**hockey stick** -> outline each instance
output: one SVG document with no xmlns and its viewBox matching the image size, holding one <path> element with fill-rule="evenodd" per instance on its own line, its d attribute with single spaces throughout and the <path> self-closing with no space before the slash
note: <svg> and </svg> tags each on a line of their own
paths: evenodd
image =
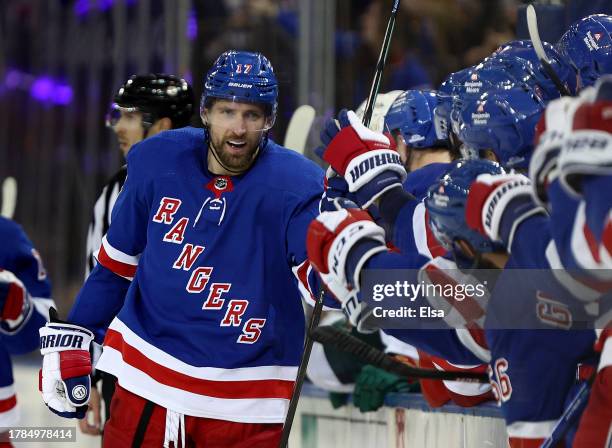
<svg viewBox="0 0 612 448">
<path fill-rule="evenodd" d="M 378 60 L 374 77 L 368 97 L 363 118 L 363 124 L 367 127 L 369 127 L 374 107 L 382 78 L 382 75 L 387 58 L 391 40 L 399 7 L 400 0 L 394 0 L 390 17 L 387 26 Z"/>
<path fill-rule="evenodd" d="M 591 386 L 596 376 L 596 372 L 590 376 L 588 380 L 581 384 L 575 396 L 566 408 L 563 414 L 552 430 L 551 434 L 543 443 L 540 448 L 554 448 L 561 442 L 568 431 L 575 425 L 588 401 L 591 388 Z"/>
<path fill-rule="evenodd" d="M 3 180 L 2 186 L 2 204 L 0 212 L 0 216 L 11 219 L 14 215 L 15 207 L 16 209 L 17 191 L 17 183 L 14 177 L 8 177 Z"/>
<path fill-rule="evenodd" d="M 562 82 L 557 74 L 552 67 L 548 59 L 539 34 L 536 11 L 532 4 L 527 6 L 526 12 L 528 31 L 535 51 L 542 66 L 551 79 L 562 96 L 571 96 L 571 94 L 566 86 Z"/>
<path fill-rule="evenodd" d="M 315 109 L 309 105 L 302 105 L 295 110 L 288 124 L 286 132 L 283 146 L 293 150 L 301 154 L 304 154 L 307 139 L 315 117 Z"/>
<path fill-rule="evenodd" d="M 434 379 L 454 381 L 459 380 L 474 382 L 489 383 L 488 375 L 484 373 L 460 371 L 442 371 L 413 367 L 398 361 L 381 351 L 369 345 L 350 334 L 331 326 L 321 326 L 314 329 L 311 335 L 314 340 L 322 344 L 353 355 L 366 363 L 401 376 L 422 379 Z"/>
<path fill-rule="evenodd" d="M 324 295 L 325 290 L 321 288 L 311 316 L 306 336 L 305 344 L 292 395 L 290 400 L 279 446 L 281 448 L 286 448 L 291 430 L 292 424 L 301 392 L 302 385 L 305 379 L 308 364 L 314 340 L 311 336 L 312 332 L 316 329 L 319 323 L 322 311 Z"/>
<path fill-rule="evenodd" d="M 320 319 L 325 291 L 323 286 L 321 286 L 309 325 L 305 343 L 304 352 L 299 367 L 297 376 L 284 425 L 280 443 L 280 448 L 286 448 L 288 441 L 303 382 L 304 381 L 312 347 L 314 340 L 312 335 L 317 327 Z M 393 30 L 400 0 L 394 0 L 391 17 L 387 26 L 372 85 L 366 105 L 366 110 L 364 114 L 363 122 L 366 127 L 369 125 L 380 83 L 389 48 L 390 40 Z"/>
</svg>

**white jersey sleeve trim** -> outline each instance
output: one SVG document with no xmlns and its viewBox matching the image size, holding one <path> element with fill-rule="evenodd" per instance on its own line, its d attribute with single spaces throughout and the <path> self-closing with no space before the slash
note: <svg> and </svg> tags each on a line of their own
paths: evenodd
<svg viewBox="0 0 612 448">
<path fill-rule="evenodd" d="M 415 207 L 412 219 L 413 223 L 412 227 L 415 244 L 419 253 L 427 258 L 432 259 L 433 257 L 429 248 L 427 240 L 427 235 L 425 214 L 426 210 L 423 202 L 421 202 Z"/>
<path fill-rule="evenodd" d="M 532 422 L 517 421 L 507 426 L 507 430 L 509 437 L 514 438 L 537 439 L 546 438 L 551 434 L 553 429 L 557 422 L 557 420 L 550 420 L 552 421 Z"/>
</svg>

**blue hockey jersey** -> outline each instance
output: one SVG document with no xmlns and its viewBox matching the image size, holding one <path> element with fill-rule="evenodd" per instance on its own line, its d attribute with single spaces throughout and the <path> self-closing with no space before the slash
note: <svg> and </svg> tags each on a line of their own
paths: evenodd
<svg viewBox="0 0 612 448">
<path fill-rule="evenodd" d="M 0 427 L 7 427 L 17 424 L 18 417 L 10 354 L 22 354 L 35 350 L 38 346 L 39 335 L 38 330 L 48 319 L 48 310 L 53 304 L 51 298 L 51 289 L 47 274 L 40 257 L 21 227 L 12 220 L 0 217 L 0 269 L 12 272 L 23 284 L 32 298 L 33 308 L 27 319 L 15 333 L 5 334 L 0 332 Z"/>
<path fill-rule="evenodd" d="M 117 376 L 120 386 L 173 411 L 188 415 L 242 422 L 278 423 L 284 420 L 302 350 L 304 331 L 304 316 L 299 288 L 309 300 L 307 280 L 310 268 L 306 260 L 305 238 L 308 225 L 316 217 L 323 188 L 323 171 L 309 160 L 268 140 L 252 167 L 246 173 L 235 176 L 217 176 L 207 171 L 207 143 L 204 129 L 185 128 L 161 133 L 134 146 L 127 157 L 129 175 L 114 207 L 111 225 L 97 257 L 99 263 L 85 283 L 68 320 L 99 332 L 113 319 L 106 334 L 103 353 L 96 368 Z"/>
<path fill-rule="evenodd" d="M 486 342 L 491 356 L 489 373 L 493 388 L 505 418 L 511 447 L 528 446 L 528 442 L 537 443 L 548 436 L 564 411 L 566 403 L 577 385 L 576 378 L 579 364 L 593 362 L 593 345 L 595 341 L 595 332 L 580 325 L 585 322 L 583 305 L 557 278 L 549 262 L 550 252 L 554 244 L 551 240 L 548 218 L 538 215 L 525 220 L 519 227 L 513 242 L 512 253 L 492 293 L 486 324 Z M 498 326 L 490 320 L 499 319 L 500 310 L 504 315 L 503 329 L 489 328 Z M 521 268 L 520 280 L 512 271 Z M 524 269 L 533 269 L 533 274 L 525 273 Z M 532 310 L 528 315 L 524 310 Z"/>
</svg>

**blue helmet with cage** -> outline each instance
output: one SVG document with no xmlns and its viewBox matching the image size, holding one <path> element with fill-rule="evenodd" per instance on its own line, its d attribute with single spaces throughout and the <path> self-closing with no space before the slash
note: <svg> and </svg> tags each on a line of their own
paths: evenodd
<svg viewBox="0 0 612 448">
<path fill-rule="evenodd" d="M 482 159 L 473 160 L 461 160 L 455 161 L 448 172 L 438 182 L 429 188 L 425 203 L 429 218 L 429 225 L 437 239 L 445 249 L 452 251 L 455 247 L 455 241 L 460 240 L 467 241 L 476 252 L 483 253 L 503 250 L 502 246 L 467 226 L 465 207 L 469 190 L 472 183 L 480 174 L 505 174 L 504 169 L 497 163 Z"/>
<path fill-rule="evenodd" d="M 577 71 L 582 87 L 592 86 L 601 75 L 612 73 L 612 16 L 601 14 L 595 14 L 584 18 L 572 24 L 556 45 L 558 52 L 568 58 Z"/>
<path fill-rule="evenodd" d="M 542 112 L 545 108 L 545 103 L 539 95 L 532 89 L 521 87 L 517 87 L 507 90 L 495 90 L 484 93 L 477 101 L 467 101 L 461 104 L 458 114 L 458 134 L 462 142 L 473 151 L 492 150 L 500 163 L 505 166 L 511 168 L 525 169 L 528 165 L 533 149 L 533 143 L 536 125 Z"/>
<path fill-rule="evenodd" d="M 502 45 L 489 57 L 485 59 L 485 62 L 493 60 L 505 67 L 509 74 L 515 77 L 519 77 L 532 86 L 536 85 L 542 89 L 545 98 L 550 99 L 558 98 L 562 95 L 540 62 L 531 40 L 515 40 Z M 542 42 L 545 52 L 553 70 L 558 76 L 562 83 L 573 96 L 577 90 L 576 70 L 569 59 L 548 42 Z"/>
<path fill-rule="evenodd" d="M 412 148 L 422 148 L 443 147 L 447 147 L 447 140 L 438 138 L 434 122 L 434 110 L 438 103 L 438 96 L 436 91 L 430 90 L 408 90 L 401 93 L 392 104 L 385 117 L 385 128 L 392 132 L 399 131 L 407 145 Z"/>
<path fill-rule="evenodd" d="M 264 106 L 266 114 L 272 118 L 272 124 L 276 115 L 278 96 L 278 84 L 271 62 L 261 53 L 231 50 L 220 55 L 206 75 L 201 102 L 201 108 L 210 107 L 211 101 L 215 99 L 222 99 L 239 102 L 256 103 Z"/>
</svg>

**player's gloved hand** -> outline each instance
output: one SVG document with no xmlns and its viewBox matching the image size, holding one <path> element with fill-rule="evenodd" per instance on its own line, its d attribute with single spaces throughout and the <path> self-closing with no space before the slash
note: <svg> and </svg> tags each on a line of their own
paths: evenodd
<svg viewBox="0 0 612 448">
<path fill-rule="evenodd" d="M 375 224 L 369 214 L 365 211 L 357 209 L 343 209 L 338 211 L 321 213 L 309 226 L 306 241 L 308 257 L 311 264 L 317 271 L 322 281 L 330 292 L 339 300 L 345 313 L 352 325 L 365 329 L 363 325 L 369 313 L 358 298 L 360 273 L 367 260 L 375 254 L 386 250 L 384 231 L 381 227 Z"/>
<path fill-rule="evenodd" d="M 558 159 L 566 138 L 571 132 L 574 113 L 581 104 L 589 103 L 594 99 L 595 90 L 591 87 L 583 90 L 579 97 L 563 97 L 550 102 L 541 117 L 536 127 L 535 149 L 529 165 L 529 176 L 533 183 L 534 197 L 537 203 L 550 211 L 550 206 L 547 192 L 548 186 L 559 176 Z"/>
<path fill-rule="evenodd" d="M 493 241 L 500 243 L 510 252 L 516 230 L 524 220 L 538 213 L 546 214 L 545 210 L 533 201 L 531 181 L 525 175 L 512 173 L 498 175 L 484 174 L 479 175 L 470 187 L 466 203 L 465 213 L 468 226 L 486 236 Z"/>
<path fill-rule="evenodd" d="M 341 208 L 348 208 L 357 207 L 355 195 L 349 191 L 348 185 L 345 179 L 334 171 L 331 166 L 327 168 L 325 180 L 324 191 L 321 199 L 319 211 L 321 212 L 328 211 L 335 211 Z"/>
<path fill-rule="evenodd" d="M 348 400 L 350 396 L 348 393 L 336 392 L 329 392 L 329 396 L 330 402 L 333 408 L 334 409 L 338 409 L 348 404 Z"/>
<path fill-rule="evenodd" d="M 596 86 L 594 102 L 583 102 L 575 111 L 572 118 L 572 131 L 566 138 L 558 160 L 560 182 L 569 193 L 577 197 L 582 197 L 582 179 L 586 176 L 608 176 L 612 174 L 612 80 L 602 81 Z"/>
<path fill-rule="evenodd" d="M 42 393 L 44 401 L 51 411 L 63 417 L 80 419 L 85 416 L 90 395 L 91 383 L 90 376 L 92 369 L 89 347 L 94 337 L 92 332 L 80 326 L 58 321 L 56 309 L 51 308 L 50 313 L 51 321 L 39 330 L 41 353 L 43 357 L 43 364 L 39 374 L 39 388 Z"/>
<path fill-rule="evenodd" d="M 548 187 L 556 178 L 558 174 L 557 167 L 557 160 L 570 125 L 568 121 L 568 111 L 574 99 L 569 97 L 563 97 L 550 102 L 540 119 L 536 127 L 536 146 L 529 167 L 529 176 L 533 183 L 533 191 L 536 202 L 550 210 L 547 191 Z"/>
<path fill-rule="evenodd" d="M 24 285 L 12 272 L 0 269 L 0 333 L 11 334 L 18 332 L 31 314 L 33 308 L 32 301 Z"/>
<path fill-rule="evenodd" d="M 347 183 L 350 192 L 355 194 L 357 204 L 363 208 L 367 208 L 386 191 L 397 186 L 401 186 L 406 177 L 406 171 L 395 148 L 394 140 L 383 134 L 370 130 L 364 126 L 354 112 L 343 109 L 339 114 L 337 120 L 329 119 L 320 135 L 324 147 L 323 151 L 319 150 L 323 159 L 328 162 L 334 171 L 343 176 Z"/>
<path fill-rule="evenodd" d="M 356 380 L 353 396 L 353 402 L 355 406 L 359 408 L 361 412 L 377 411 L 384 403 L 385 396 L 389 393 L 394 392 L 409 392 L 410 386 L 405 378 L 404 378 L 371 365 L 366 365 L 361 370 Z"/>
</svg>

